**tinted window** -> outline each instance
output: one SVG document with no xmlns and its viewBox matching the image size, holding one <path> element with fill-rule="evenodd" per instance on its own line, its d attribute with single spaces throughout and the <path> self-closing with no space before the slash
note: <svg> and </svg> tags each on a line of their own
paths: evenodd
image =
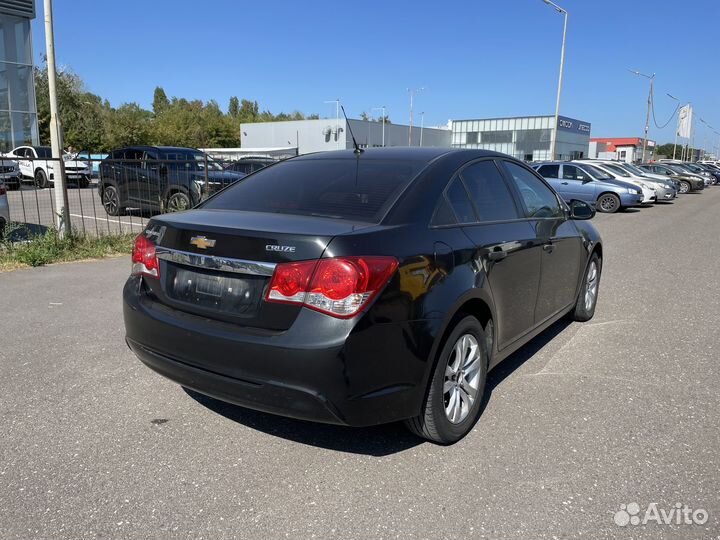
<svg viewBox="0 0 720 540">
<path fill-rule="evenodd" d="M 527 209 L 527 214 L 529 218 L 559 217 L 564 216 L 555 193 L 545 185 L 542 181 L 529 171 L 522 167 L 514 163 L 505 161 L 505 166 L 513 179 L 522 197 Z"/>
<path fill-rule="evenodd" d="M 481 221 L 494 221 L 512 219 L 516 219 L 520 217 L 509 189 L 493 161 L 482 161 L 466 167 L 460 174 L 463 179 L 478 213 Z"/>
<path fill-rule="evenodd" d="M 432 220 L 432 225 L 436 226 L 447 225 L 451 225 L 456 223 L 456 219 L 452 209 L 445 198 L 443 197 L 440 202 L 436 210 Z"/>
<path fill-rule="evenodd" d="M 478 221 L 467 192 L 462 182 L 459 178 L 455 178 L 451 183 L 447 190 L 447 197 L 456 217 L 458 223 L 472 223 Z"/>
<path fill-rule="evenodd" d="M 563 167 L 563 179 L 568 179 L 582 181 L 588 179 L 588 175 L 581 169 L 575 166 L 564 164 Z"/>
<path fill-rule="evenodd" d="M 35 147 L 35 151 L 37 155 L 38 158 L 45 158 L 47 159 L 52 158 L 52 151 L 50 147 Z M 32 156 L 31 152 L 28 152 L 28 155 Z"/>
<path fill-rule="evenodd" d="M 539 166 L 538 171 L 543 177 L 548 178 L 559 178 L 559 165 L 544 165 L 540 167 Z"/>
<path fill-rule="evenodd" d="M 597 180 L 613 179 L 613 177 L 606 172 L 598 168 L 591 165 L 585 164 L 587 165 L 583 165 L 584 170 L 590 174 Z"/>
<path fill-rule="evenodd" d="M 141 160 L 144 155 L 144 151 L 137 149 L 126 149 L 123 154 L 123 159 L 128 160 Z"/>
<path fill-rule="evenodd" d="M 347 159 L 311 159 L 289 160 L 261 170 L 241 182 L 234 184 L 204 204 L 204 208 L 318 216 L 360 221 L 379 222 L 402 191 L 425 166 L 425 162 L 415 161 L 365 160 L 360 158 Z"/>
</svg>

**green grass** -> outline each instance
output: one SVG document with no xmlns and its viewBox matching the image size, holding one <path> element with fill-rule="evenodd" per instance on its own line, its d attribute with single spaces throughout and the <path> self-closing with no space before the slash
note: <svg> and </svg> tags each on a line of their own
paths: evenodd
<svg viewBox="0 0 720 540">
<path fill-rule="evenodd" d="M 11 242 L 8 237 L 12 231 L 8 230 L 0 241 L 0 271 L 26 267 L 34 267 L 54 263 L 90 259 L 95 259 L 131 253 L 135 234 L 96 237 L 80 235 L 67 236 L 61 239 L 56 230 L 50 230 L 44 234 L 31 237 L 25 242 Z"/>
</svg>

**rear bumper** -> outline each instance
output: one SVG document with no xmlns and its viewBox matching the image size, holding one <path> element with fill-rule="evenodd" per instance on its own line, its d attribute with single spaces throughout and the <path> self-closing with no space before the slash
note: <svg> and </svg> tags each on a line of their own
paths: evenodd
<svg viewBox="0 0 720 540">
<path fill-rule="evenodd" d="M 368 323 L 365 316 L 349 320 L 335 319 L 307 309 L 302 310 L 289 330 L 281 332 L 255 330 L 208 319 L 171 309 L 154 301 L 145 295 L 139 278 L 131 277 L 124 288 L 124 314 L 127 343 L 142 362 L 153 370 L 183 386 L 230 403 L 262 411 L 305 420 L 354 426 L 368 426 L 400 420 L 418 414 L 424 395 L 424 382 L 428 365 L 429 350 L 407 346 L 411 336 L 425 332 L 432 321 L 420 321 L 413 323 Z"/>
</svg>

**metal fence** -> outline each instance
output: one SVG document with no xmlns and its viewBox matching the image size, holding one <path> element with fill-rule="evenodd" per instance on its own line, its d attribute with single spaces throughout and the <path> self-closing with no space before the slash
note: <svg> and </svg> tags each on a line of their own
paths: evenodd
<svg viewBox="0 0 720 540">
<path fill-rule="evenodd" d="M 241 178 L 249 167 L 249 160 L 227 161 L 214 160 L 203 154 L 201 158 L 187 159 L 149 159 L 141 155 L 112 159 L 84 152 L 81 157 L 63 160 L 67 182 L 66 187 L 70 224 L 74 233 L 94 236 L 139 233 L 153 215 L 192 207 L 214 193 Z M 18 173 L 2 174 L 3 170 L 12 169 L 7 158 L 2 158 L 4 166 L 0 170 L 0 181 L 6 184 L 10 219 L 10 230 L 19 238 L 42 233 L 55 226 L 55 217 L 60 210 L 56 205 L 54 179 L 59 159 L 19 158 L 14 160 L 18 165 L 20 178 L 13 178 Z"/>
</svg>

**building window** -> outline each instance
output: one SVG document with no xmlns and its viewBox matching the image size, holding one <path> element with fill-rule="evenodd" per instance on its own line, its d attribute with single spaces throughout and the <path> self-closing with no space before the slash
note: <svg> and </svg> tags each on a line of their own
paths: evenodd
<svg viewBox="0 0 720 540">
<path fill-rule="evenodd" d="M 620 151 L 619 156 L 621 159 L 625 159 L 626 157 L 627 153 L 624 149 L 623 151 Z"/>
<path fill-rule="evenodd" d="M 481 133 L 481 142 L 484 144 L 492 144 L 511 143 L 513 136 L 513 131 L 486 131 Z"/>
<path fill-rule="evenodd" d="M 466 144 L 477 144 L 479 139 L 479 134 L 476 130 L 476 132 L 468 132 L 466 138 Z"/>
</svg>

